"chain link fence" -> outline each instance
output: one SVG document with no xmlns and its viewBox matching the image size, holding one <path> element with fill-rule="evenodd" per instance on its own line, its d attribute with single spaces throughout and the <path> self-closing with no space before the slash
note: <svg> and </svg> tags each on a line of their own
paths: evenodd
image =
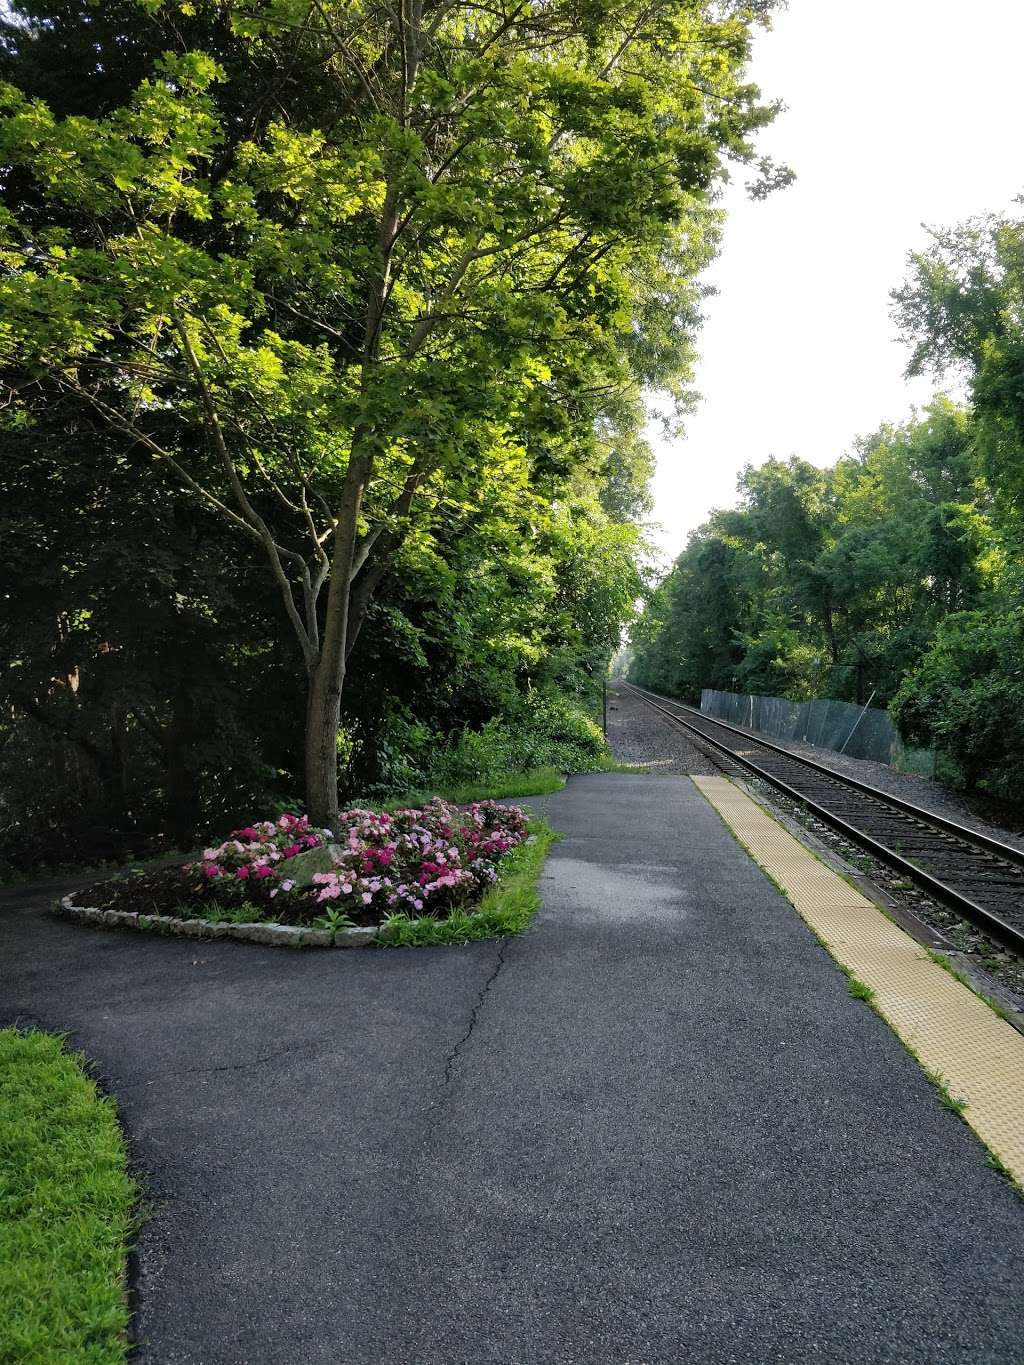
<svg viewBox="0 0 1024 1365">
<path fill-rule="evenodd" d="M 796 702 L 782 698 L 704 689 L 701 696 L 701 710 L 712 716 L 775 738 L 797 741 L 847 754 L 852 757 L 884 763 L 902 770 L 929 775 L 934 774 L 935 754 L 929 750 L 910 748 L 903 743 L 888 713 L 882 709 L 829 699 Z"/>
</svg>

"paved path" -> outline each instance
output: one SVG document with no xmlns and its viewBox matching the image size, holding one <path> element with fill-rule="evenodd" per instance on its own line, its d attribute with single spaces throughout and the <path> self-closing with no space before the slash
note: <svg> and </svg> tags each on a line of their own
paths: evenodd
<svg viewBox="0 0 1024 1365">
<path fill-rule="evenodd" d="M 887 1027 L 847 992 L 841 974 L 686 779 L 594 774 L 539 802 L 566 834 L 547 867 L 545 908 L 525 939 L 460 949 L 323 954 L 145 938 L 71 927 L 8 895 L 2 913 L 0 1010 L 72 1031 L 116 1091 L 154 1209 L 139 1243 L 139 1361 L 263 1365 L 663 1365 L 719 1363 L 1024 1362 L 1024 1205 L 986 1166 L 981 1145 L 937 1097 Z"/>
</svg>

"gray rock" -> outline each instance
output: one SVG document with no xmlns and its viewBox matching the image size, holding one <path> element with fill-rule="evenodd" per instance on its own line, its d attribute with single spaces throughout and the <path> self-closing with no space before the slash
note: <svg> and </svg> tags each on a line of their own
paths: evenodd
<svg viewBox="0 0 1024 1365">
<path fill-rule="evenodd" d="M 337 932 L 334 939 L 335 946 L 352 948 L 363 947 L 376 940 L 378 936 L 378 930 L 376 926 L 345 928 Z"/>
<path fill-rule="evenodd" d="M 275 924 L 254 924 L 229 925 L 231 932 L 230 936 L 247 941 L 271 945 L 289 944 L 300 931 L 291 926 Z"/>
<path fill-rule="evenodd" d="M 306 947 L 331 947 L 333 943 L 333 937 L 330 931 L 314 929 L 302 931 L 301 944 Z"/>
<path fill-rule="evenodd" d="M 327 844 L 303 852 L 277 865 L 281 871 L 281 875 L 294 880 L 298 889 L 311 885 L 314 874 L 332 870 L 337 860 L 343 856 L 344 850 L 338 844 Z"/>
</svg>

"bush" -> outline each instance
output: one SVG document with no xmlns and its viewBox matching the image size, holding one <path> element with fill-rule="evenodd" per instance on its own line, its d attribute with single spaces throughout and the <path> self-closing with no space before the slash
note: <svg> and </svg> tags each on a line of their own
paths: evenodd
<svg viewBox="0 0 1024 1365">
<path fill-rule="evenodd" d="M 360 738 L 358 761 L 342 779 L 349 799 L 386 797 L 394 793 L 451 792 L 470 786 L 493 783 L 498 790 L 510 776 L 548 770 L 567 773 L 605 768 L 610 758 L 602 733 L 582 702 L 552 689 L 539 689 L 518 698 L 507 710 L 478 727 L 441 735 L 403 713 L 393 712 L 385 717 L 371 738 Z M 511 788 L 507 794 L 523 794 Z"/>
<path fill-rule="evenodd" d="M 980 787 L 992 793 L 1019 801 L 1019 775 L 1024 759 L 1024 611 L 999 616 L 978 611 L 952 614 L 940 624 L 933 645 L 904 682 L 889 708 L 904 737 L 913 743 L 933 745 L 957 765 L 967 787 Z"/>
<path fill-rule="evenodd" d="M 490 721 L 478 731 L 465 730 L 439 755 L 423 777 L 427 785 L 450 786 L 552 766 L 563 772 L 579 772 L 601 767 L 607 759 L 607 748 L 600 728 L 579 703 L 557 693 L 537 691 L 523 698 L 515 714 Z"/>
</svg>

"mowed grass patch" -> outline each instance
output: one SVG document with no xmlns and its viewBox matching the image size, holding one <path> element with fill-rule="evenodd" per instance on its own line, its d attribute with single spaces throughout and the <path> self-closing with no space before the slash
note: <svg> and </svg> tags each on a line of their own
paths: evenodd
<svg viewBox="0 0 1024 1365">
<path fill-rule="evenodd" d="M 478 801 L 544 795 L 561 790 L 565 785 L 565 775 L 556 767 L 541 767 L 522 773 L 514 773 L 475 783 L 438 787 L 406 792 L 388 799 L 384 802 L 370 801 L 366 803 L 370 809 L 387 812 L 424 805 L 435 796 L 460 805 L 467 805 Z"/>
<path fill-rule="evenodd" d="M 487 891 L 477 907 L 467 912 L 456 912 L 443 919 L 429 917 L 411 918 L 401 915 L 392 916 L 383 923 L 382 942 L 389 947 L 455 944 L 521 933 L 527 928 L 541 901 L 537 883 L 550 848 L 561 836 L 544 821 L 535 818 L 529 824 L 530 837 L 503 860 L 498 882 Z"/>
<path fill-rule="evenodd" d="M 127 1171 L 126 1150 L 113 1101 L 100 1095 L 79 1059 L 67 1051 L 59 1036 L 9 1028 L 0 1030 L 0 1362 L 22 1365 L 118 1365 L 126 1359 L 129 1314 L 125 1281 L 125 1262 L 137 1190 Z"/>
</svg>

